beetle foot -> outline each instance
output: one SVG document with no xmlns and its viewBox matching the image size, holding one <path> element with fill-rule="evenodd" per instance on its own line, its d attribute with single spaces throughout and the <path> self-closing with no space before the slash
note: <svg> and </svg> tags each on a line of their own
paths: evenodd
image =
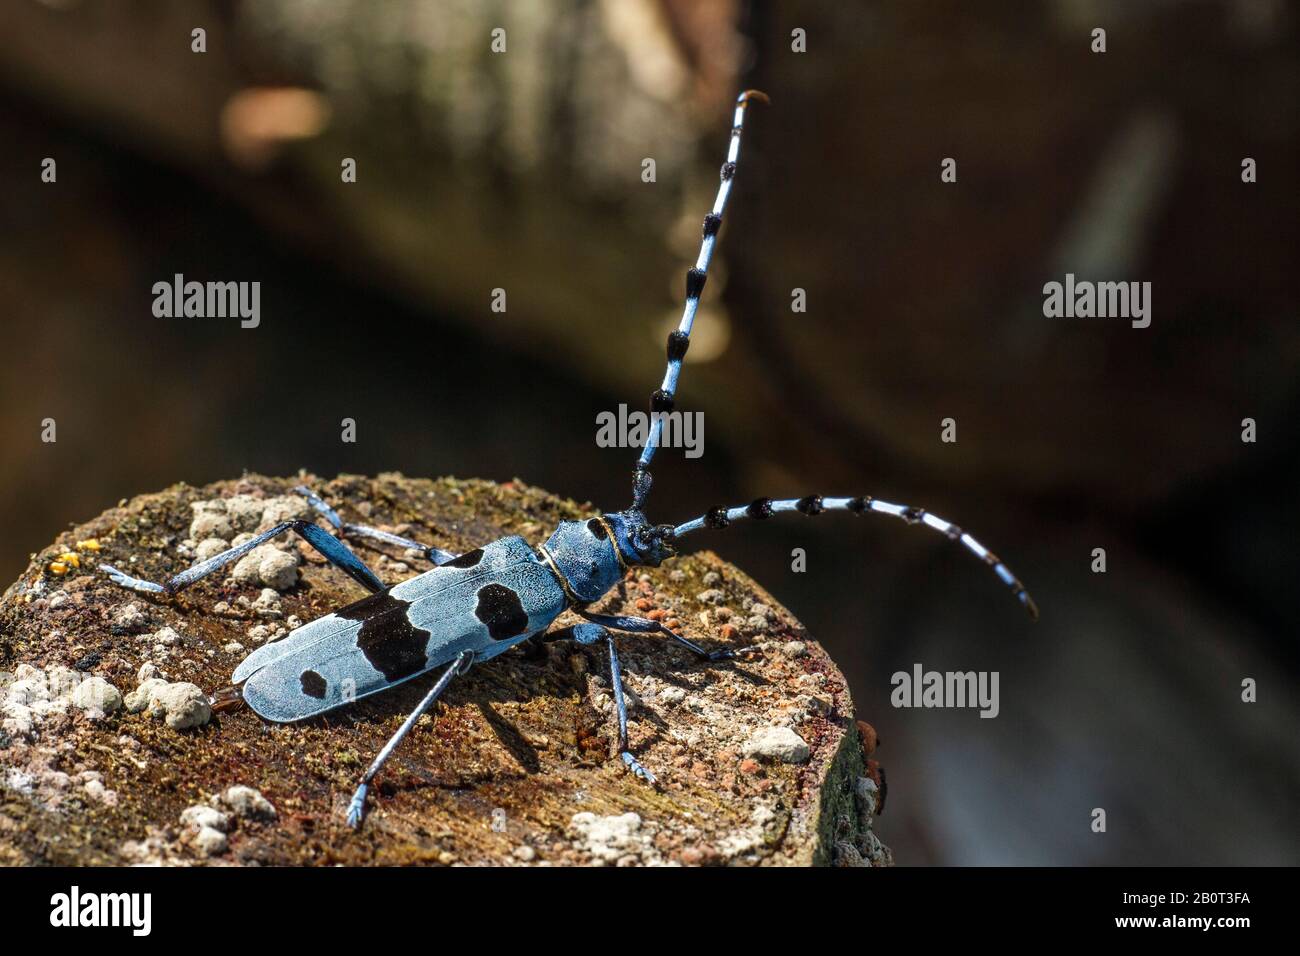
<svg viewBox="0 0 1300 956">
<path fill-rule="evenodd" d="M 730 648 L 714 651 L 708 654 L 708 660 L 712 662 L 740 659 L 751 656 L 757 652 L 757 648 L 753 645 L 735 649 Z"/>
<path fill-rule="evenodd" d="M 368 789 L 368 785 L 364 783 L 359 785 L 350 801 L 347 813 L 347 823 L 354 831 L 360 828 L 363 818 L 365 801 Z"/>
<path fill-rule="evenodd" d="M 639 778 L 652 785 L 656 784 L 656 778 L 650 771 L 646 769 L 635 759 L 631 753 L 627 751 L 622 751 L 621 757 L 628 770 L 632 772 Z"/>
</svg>

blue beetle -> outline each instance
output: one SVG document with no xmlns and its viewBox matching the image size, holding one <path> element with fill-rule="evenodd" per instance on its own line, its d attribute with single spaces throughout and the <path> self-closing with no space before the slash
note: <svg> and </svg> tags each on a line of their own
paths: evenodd
<svg viewBox="0 0 1300 956">
<path fill-rule="evenodd" d="M 659 445 L 663 417 L 672 410 L 680 372 L 736 169 L 745 110 L 751 100 L 766 102 L 764 94 L 749 89 L 737 99 L 730 144 L 714 206 L 704 219 L 701 252 L 686 277 L 686 301 L 680 324 L 667 338 L 667 373 L 651 397 L 652 426 L 633 476 L 633 505 L 625 511 L 561 523 L 545 543 L 535 549 L 519 536 L 509 536 L 458 556 L 370 526 L 348 523 L 308 487 L 296 488 L 334 529 L 334 534 L 307 520 L 285 521 L 246 542 L 191 567 L 162 584 L 136 578 L 104 563 L 98 567 L 117 584 L 142 592 L 173 594 L 285 532 L 294 532 L 372 593 L 368 597 L 298 628 L 287 638 L 256 649 L 232 674 L 244 700 L 263 718 L 278 722 L 302 721 L 442 667 L 442 674 L 366 770 L 349 804 L 348 821 L 354 828 L 361 824 L 369 785 L 397 745 L 458 674 L 548 630 L 561 613 L 571 609 L 586 621 L 570 629 L 575 641 L 607 647 L 618 724 L 620 757 L 629 771 L 652 785 L 656 779 L 630 752 L 620 666 L 612 631 L 663 634 L 710 662 L 734 659 L 746 650 L 727 648 L 710 651 L 649 618 L 591 613 L 588 607 L 609 592 L 632 567 L 655 567 L 674 554 L 681 537 L 706 528 L 721 529 L 740 519 L 763 520 L 788 511 L 813 516 L 828 511 L 882 514 L 929 527 L 961 544 L 993 570 L 1034 618 L 1038 610 L 1022 584 L 998 558 L 957 526 L 919 508 L 888 503 L 868 496 L 759 499 L 747 505 L 715 508 L 681 525 L 651 525 L 643 511 L 652 482 L 649 465 Z M 365 538 L 420 551 L 434 568 L 387 588 L 344 542 L 347 537 Z"/>
</svg>

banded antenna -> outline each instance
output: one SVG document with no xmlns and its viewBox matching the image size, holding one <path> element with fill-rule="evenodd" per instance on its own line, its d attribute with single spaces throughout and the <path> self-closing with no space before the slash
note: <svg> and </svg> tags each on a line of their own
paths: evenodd
<svg viewBox="0 0 1300 956">
<path fill-rule="evenodd" d="M 658 448 L 662 429 L 662 416 L 654 413 L 670 413 L 673 408 L 683 360 L 689 346 L 690 337 L 723 215 L 735 177 L 746 108 L 751 100 L 769 103 L 767 95 L 757 90 L 746 90 L 737 97 L 727 158 L 720 170 L 720 184 L 713 207 L 703 220 L 701 248 L 695 266 L 687 271 L 685 304 L 679 326 L 669 334 L 667 341 L 667 367 L 661 386 L 651 394 L 651 427 L 645 446 L 634 470 L 633 508 L 641 511 L 652 484 L 649 466 Z"/>
</svg>

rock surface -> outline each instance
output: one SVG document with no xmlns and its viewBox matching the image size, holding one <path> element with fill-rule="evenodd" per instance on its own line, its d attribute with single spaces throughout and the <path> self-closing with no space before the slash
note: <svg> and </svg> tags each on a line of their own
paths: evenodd
<svg viewBox="0 0 1300 956">
<path fill-rule="evenodd" d="M 597 609 L 656 617 L 707 647 L 758 645 L 750 658 L 720 665 L 701 664 L 676 644 L 656 637 L 625 635 L 619 638 L 635 753 L 661 782 L 652 789 L 626 773 L 617 757 L 609 675 L 603 655 L 568 641 L 516 648 L 454 682 L 434 715 L 423 717 L 376 781 L 364 829 L 354 834 L 343 815 L 357 777 L 431 683 L 425 677 L 301 725 L 272 725 L 220 693 L 247 650 L 363 596 L 356 584 L 295 539 L 279 540 L 261 561 L 293 570 L 295 579 L 224 569 L 171 599 L 125 592 L 93 571 L 101 560 L 158 581 L 209 555 L 213 533 L 251 533 L 295 506 L 283 497 L 305 480 L 345 515 L 458 553 L 508 533 L 540 544 L 557 522 L 593 511 L 518 483 L 408 479 L 401 476 L 273 479 L 250 475 L 200 488 L 183 485 L 134 499 L 59 537 L 4 594 L 0 609 L 0 864 L 401 864 L 603 865 L 889 863 L 890 855 L 871 832 L 874 796 L 847 686 L 823 650 L 779 604 L 742 573 L 705 551 L 633 572 Z M 415 554 L 358 545 L 353 548 L 389 584 L 427 568 Z"/>
</svg>

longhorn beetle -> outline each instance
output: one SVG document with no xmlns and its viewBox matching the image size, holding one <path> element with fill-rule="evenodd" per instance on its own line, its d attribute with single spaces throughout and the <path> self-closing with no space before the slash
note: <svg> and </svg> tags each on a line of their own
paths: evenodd
<svg viewBox="0 0 1300 956">
<path fill-rule="evenodd" d="M 592 613 L 589 609 L 636 566 L 654 567 L 675 553 L 679 540 L 702 529 L 721 529 L 740 519 L 764 520 L 789 511 L 812 516 L 828 511 L 883 514 L 929 527 L 962 544 L 991 568 L 1035 619 L 1038 609 L 1019 580 L 996 556 L 955 525 L 919 508 L 892 504 L 868 496 L 759 499 L 747 505 L 711 508 L 706 514 L 679 525 L 650 525 L 643 511 L 652 482 L 650 465 L 659 444 L 663 415 L 653 415 L 651 429 L 633 474 L 633 503 L 627 510 L 559 524 L 546 543 L 535 549 L 519 536 L 509 536 L 458 556 L 376 528 L 346 522 L 308 487 L 295 488 L 334 529 L 334 535 L 309 520 L 286 521 L 159 584 L 98 565 L 117 585 L 143 592 L 173 594 L 283 533 L 292 530 L 371 593 L 368 597 L 298 628 L 288 638 L 257 648 L 236 668 L 232 679 L 256 714 L 279 723 L 310 718 L 443 666 L 442 674 L 365 771 L 348 807 L 350 826 L 360 826 L 369 785 L 397 745 L 458 675 L 545 631 L 567 608 L 586 620 L 570 630 L 581 645 L 602 645 L 607 650 L 618 723 L 620 757 L 628 770 L 652 785 L 656 779 L 630 752 L 618 654 L 612 632 L 657 633 L 678 642 L 707 662 L 731 660 L 745 650 L 708 650 L 655 621 L 638 617 Z M 667 336 L 667 372 L 651 400 L 652 413 L 670 413 L 712 254 L 735 176 L 746 109 L 751 101 L 768 102 L 764 93 L 748 89 L 737 98 L 729 147 L 713 209 L 704 217 L 702 245 L 695 266 L 687 271 L 685 308 L 678 328 Z M 344 543 L 349 535 L 418 550 L 435 567 L 389 588 Z"/>
</svg>

